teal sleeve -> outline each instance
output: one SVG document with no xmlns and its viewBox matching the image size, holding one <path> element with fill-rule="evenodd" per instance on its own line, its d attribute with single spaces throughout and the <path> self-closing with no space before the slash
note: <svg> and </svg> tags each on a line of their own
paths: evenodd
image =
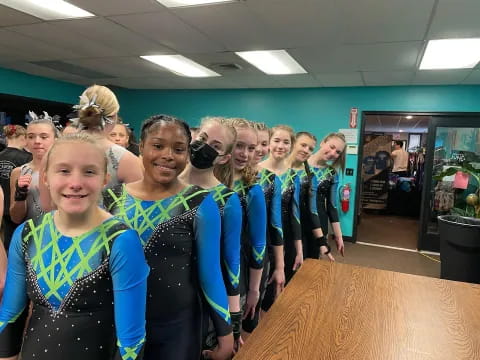
<svg viewBox="0 0 480 360">
<path fill-rule="evenodd" d="M 228 199 L 223 209 L 222 224 L 222 247 L 221 245 L 223 263 L 226 269 L 227 277 L 225 280 L 226 289 L 229 296 L 234 296 L 239 294 L 240 260 L 241 237 L 242 223 L 242 207 L 238 195 L 234 192 Z"/>
<path fill-rule="evenodd" d="M 251 268 L 259 269 L 263 268 L 263 263 L 265 254 L 266 242 L 266 232 L 267 218 L 265 197 L 261 185 L 255 184 L 249 188 L 247 199 L 247 221 L 248 231 L 251 247 L 250 259 L 249 264 Z"/>
<path fill-rule="evenodd" d="M 23 254 L 22 247 L 22 232 L 26 223 L 22 223 L 15 231 L 9 248 L 8 263 L 4 292 L 0 309 L 0 357 L 10 357 L 19 354 L 23 337 L 23 331 L 25 326 L 26 310 L 28 301 L 26 279 L 26 265 Z"/>
<path fill-rule="evenodd" d="M 197 253 L 199 281 L 204 296 L 208 304 L 210 317 L 214 324 L 217 336 L 225 336 L 232 332 L 230 314 L 228 306 L 228 299 L 221 271 L 220 258 L 220 248 L 221 220 L 219 210 L 213 198 L 212 194 L 209 194 L 202 202 L 199 206 L 195 218 L 194 227 Z"/>
<path fill-rule="evenodd" d="M 291 203 L 291 209 L 292 213 L 291 220 L 292 228 L 293 240 L 301 240 L 302 236 L 301 230 L 300 213 L 300 179 L 298 175 L 293 178 L 293 185 L 294 189 L 292 198 Z"/>
<path fill-rule="evenodd" d="M 115 324 L 116 328 L 118 350 L 115 358 L 125 360 L 139 360 L 145 341 L 146 332 L 145 325 L 147 279 L 149 272 L 149 268 L 146 262 L 141 242 L 137 233 L 133 230 L 127 230 L 117 237 L 114 241 L 110 257 L 110 269 L 112 276 L 114 295 Z"/>
<path fill-rule="evenodd" d="M 274 246 L 280 246 L 284 244 L 283 235 L 282 217 L 281 213 L 282 201 L 282 191 L 281 187 L 282 185 L 280 179 L 275 174 L 274 180 L 274 184 L 273 194 L 270 205 L 270 236 L 270 243 Z"/>
</svg>

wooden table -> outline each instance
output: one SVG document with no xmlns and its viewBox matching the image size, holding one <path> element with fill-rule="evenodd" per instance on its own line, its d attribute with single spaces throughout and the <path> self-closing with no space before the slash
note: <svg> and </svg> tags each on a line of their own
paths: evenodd
<svg viewBox="0 0 480 360">
<path fill-rule="evenodd" d="M 355 360 L 360 359 L 396 359 L 467 360 L 480 359 L 480 285 L 456 282 L 316 260 L 307 260 L 237 355 L 234 360 L 341 359 Z"/>
</svg>

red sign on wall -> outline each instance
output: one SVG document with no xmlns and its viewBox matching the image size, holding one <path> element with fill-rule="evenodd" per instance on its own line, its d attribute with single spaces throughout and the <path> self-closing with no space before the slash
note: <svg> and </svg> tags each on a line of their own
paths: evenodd
<svg viewBox="0 0 480 360">
<path fill-rule="evenodd" d="M 357 126 L 357 120 L 358 112 L 358 108 L 351 108 L 350 115 L 350 119 L 349 124 L 350 128 L 356 128 Z"/>
</svg>

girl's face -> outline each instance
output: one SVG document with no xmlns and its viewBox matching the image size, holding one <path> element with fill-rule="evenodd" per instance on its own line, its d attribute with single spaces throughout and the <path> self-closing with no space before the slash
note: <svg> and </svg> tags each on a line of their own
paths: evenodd
<svg viewBox="0 0 480 360">
<path fill-rule="evenodd" d="M 249 128 L 237 128 L 237 140 L 234 146 L 233 155 L 233 163 L 235 170 L 240 171 L 244 169 L 249 163 L 253 158 L 254 154 L 257 144 L 257 134 L 253 129 Z"/>
<path fill-rule="evenodd" d="M 109 139 L 116 144 L 126 148 L 128 145 L 129 137 L 125 126 L 121 124 L 116 124 L 112 130 L 109 134 Z"/>
<path fill-rule="evenodd" d="M 42 158 L 43 156 L 49 149 L 55 141 L 55 135 L 52 126 L 45 124 L 40 123 L 36 124 L 28 125 L 27 130 L 27 144 L 26 146 L 28 149 L 35 157 Z"/>
<path fill-rule="evenodd" d="M 154 182 L 166 185 L 174 181 L 177 177 L 184 169 L 186 165 L 188 157 L 188 140 L 185 134 L 185 130 L 175 123 L 161 123 L 152 125 L 155 126 L 140 145 L 145 171 L 145 176 L 150 178 Z"/>
<path fill-rule="evenodd" d="M 269 132 L 267 131 L 258 131 L 257 134 L 258 138 L 258 142 L 255 151 L 252 161 L 252 162 L 255 166 L 257 164 L 268 154 L 269 150 Z"/>
<path fill-rule="evenodd" d="M 282 130 L 276 130 L 272 135 L 270 142 L 270 155 L 276 160 L 281 160 L 286 158 L 289 154 L 291 150 L 292 146 L 291 137 L 288 131 Z"/>
<path fill-rule="evenodd" d="M 70 215 L 81 215 L 92 209 L 96 208 L 100 194 L 107 181 L 105 156 L 100 149 L 88 143 L 78 142 L 58 144 L 50 155 L 48 164 L 48 168 L 44 176 L 44 181 L 49 189 L 52 200 L 60 211 Z"/>
<path fill-rule="evenodd" d="M 310 157 L 313 152 L 316 145 L 316 144 L 315 140 L 314 140 L 308 136 L 304 135 L 301 135 L 296 141 L 293 152 L 295 156 L 295 160 L 303 163 L 305 161 Z"/>
<path fill-rule="evenodd" d="M 345 149 L 345 142 L 341 139 L 337 137 L 332 137 L 327 140 L 321 143 L 319 150 L 320 159 L 324 161 L 333 161 L 337 160 Z"/>
<path fill-rule="evenodd" d="M 213 165 L 220 164 L 224 164 L 228 162 L 231 158 L 231 154 L 225 154 L 229 146 L 233 142 L 232 136 L 224 126 L 215 122 L 209 122 L 200 128 L 197 135 L 196 140 L 200 140 L 204 142 L 216 150 L 219 154 L 215 160 L 214 159 Z"/>
</svg>

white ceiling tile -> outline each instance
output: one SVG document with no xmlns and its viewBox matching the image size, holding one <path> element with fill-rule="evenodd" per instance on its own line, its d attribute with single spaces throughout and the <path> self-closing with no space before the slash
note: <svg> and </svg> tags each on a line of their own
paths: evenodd
<svg viewBox="0 0 480 360">
<path fill-rule="evenodd" d="M 66 21 L 60 21 L 56 23 L 59 27 L 78 34 L 89 39 L 94 42 L 103 45 L 108 48 L 112 48 L 124 55 L 142 55 L 147 53 L 167 51 L 167 49 L 157 42 L 151 40 L 143 36 L 133 32 L 107 19 L 101 18 L 89 18 L 87 19 L 78 19 Z"/>
<path fill-rule="evenodd" d="M 438 4 L 428 35 L 428 39 L 459 38 L 480 37 L 480 2 L 477 0 L 439 0 Z"/>
<path fill-rule="evenodd" d="M 191 53 L 199 53 L 221 51 L 226 50 L 223 46 L 211 40 L 204 34 L 181 20 L 170 12 L 157 12 L 150 13 L 110 17 L 111 20 L 136 33 L 141 34 L 145 37 L 152 39 L 172 50 L 165 49 L 164 53 L 178 52 L 186 54 Z"/>
<path fill-rule="evenodd" d="M 29 24 L 41 22 L 42 20 L 22 12 L 16 10 L 6 6 L 0 5 L 0 27 L 12 26 L 14 25 Z"/>
<path fill-rule="evenodd" d="M 28 73 L 33 75 L 45 77 L 84 85 L 91 84 L 92 82 L 91 80 L 87 80 L 79 76 L 58 71 L 48 68 L 29 63 L 29 62 L 16 61 L 8 63 L 2 62 L 0 66 L 14 70 Z"/>
<path fill-rule="evenodd" d="M 361 72 L 349 72 L 347 73 L 331 73 L 315 74 L 315 76 L 320 82 L 323 86 L 328 87 L 336 87 L 359 86 L 363 86 L 365 85 L 362 78 Z"/>
<path fill-rule="evenodd" d="M 343 43 L 366 43 L 389 42 L 408 41 L 423 40 L 425 35 L 430 17 L 434 6 L 435 0 L 360 0 L 336 0 L 335 3 L 339 10 L 337 21 L 341 23 L 340 31 L 342 35 Z"/>
<path fill-rule="evenodd" d="M 347 45 L 335 47 L 299 48 L 289 50 L 289 52 L 309 73 L 351 72 L 358 71 L 410 70 L 415 70 L 417 59 L 423 42 L 400 42 L 398 43 L 387 43 L 367 45 Z"/>
<path fill-rule="evenodd" d="M 177 16 L 215 41 L 223 45 L 225 49 L 233 51 L 267 49 L 281 46 L 282 42 L 281 38 L 272 33 L 267 26 L 260 21 L 253 12 L 248 9 L 244 3 L 229 3 L 210 6 L 178 8 L 172 10 Z"/>
<path fill-rule="evenodd" d="M 85 36 L 82 33 L 74 32 L 65 29 L 61 22 L 45 22 L 38 24 L 17 26 L 7 28 L 10 30 L 41 41 L 50 44 L 51 46 L 58 47 L 72 51 L 79 57 L 95 57 L 121 55 L 122 53 L 114 49 Z"/>
<path fill-rule="evenodd" d="M 460 83 L 468 77 L 472 70 L 418 70 L 415 75 L 412 84 L 421 85 L 431 85 L 450 84 L 454 85 Z"/>
<path fill-rule="evenodd" d="M 46 43 L 21 34 L 6 30 L 0 29 L 0 47 L 4 45 L 12 51 L 12 57 L 18 57 L 22 60 L 26 61 L 55 60 L 79 57 L 78 53 L 52 45 Z"/>
<path fill-rule="evenodd" d="M 110 57 L 106 58 L 75 59 L 66 61 L 66 62 L 117 77 L 144 77 L 152 75 L 153 76 L 166 72 L 167 71 L 152 63 L 138 57 Z"/>
<path fill-rule="evenodd" d="M 462 83 L 463 84 L 480 84 L 480 70 L 472 70 L 470 74 Z"/>
<path fill-rule="evenodd" d="M 269 30 L 267 34 L 272 34 L 273 38 L 268 40 L 269 45 L 271 44 L 275 48 L 288 48 L 309 46 L 328 43 L 330 44 L 338 41 L 339 37 L 339 32 L 343 22 L 339 20 L 334 2 L 329 0 L 298 0 L 294 1 L 276 0 L 264 0 L 247 2 L 247 6 L 255 16 L 259 22 L 264 24 Z"/>
<path fill-rule="evenodd" d="M 154 0 L 116 0 L 112 1 L 100 0 L 69 0 L 69 2 L 96 15 L 104 16 L 125 14 L 149 12 L 165 9 L 161 4 Z"/>
<path fill-rule="evenodd" d="M 297 74 L 293 75 L 275 75 L 274 80 L 279 83 L 283 87 L 287 88 L 308 87 L 318 87 L 322 86 L 321 82 L 316 78 L 310 74 Z"/>
<path fill-rule="evenodd" d="M 410 85 L 412 81 L 414 76 L 414 72 L 404 71 L 393 71 L 391 72 L 363 72 L 364 79 L 367 86 L 381 86 L 404 85 Z"/>
</svg>

